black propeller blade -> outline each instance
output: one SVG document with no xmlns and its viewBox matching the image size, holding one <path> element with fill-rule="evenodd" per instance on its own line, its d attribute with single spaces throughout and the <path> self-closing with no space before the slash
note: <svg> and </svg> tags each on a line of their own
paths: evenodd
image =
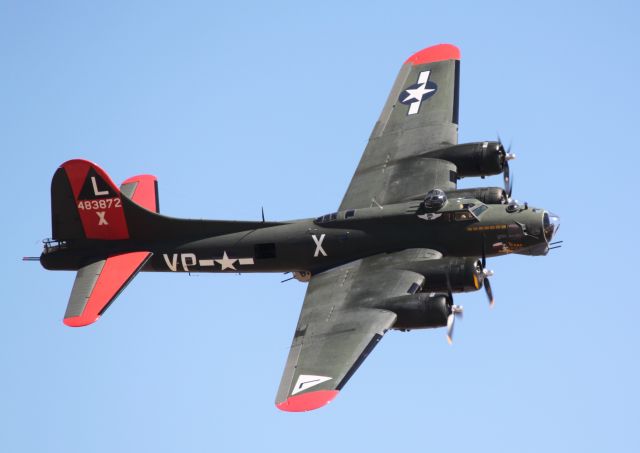
<svg viewBox="0 0 640 453">
<path fill-rule="evenodd" d="M 490 306 L 491 307 L 493 307 L 495 302 L 489 279 L 485 277 L 484 284 L 485 291 L 489 300 Z"/>
<path fill-rule="evenodd" d="M 489 301 L 490 307 L 493 307 L 495 302 L 490 282 L 489 277 L 493 275 L 493 271 L 486 268 L 485 238 L 483 234 L 482 241 L 482 259 L 481 261 L 483 277 L 484 275 L 483 283 L 487 297 Z"/>
</svg>

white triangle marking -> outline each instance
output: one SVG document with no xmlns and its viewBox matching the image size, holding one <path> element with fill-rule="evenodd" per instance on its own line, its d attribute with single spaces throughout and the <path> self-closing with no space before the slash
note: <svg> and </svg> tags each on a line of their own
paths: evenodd
<svg viewBox="0 0 640 453">
<path fill-rule="evenodd" d="M 291 394 L 294 395 L 307 389 L 332 379 L 332 377 L 321 376 L 313 375 L 299 375 L 298 379 Z"/>
</svg>

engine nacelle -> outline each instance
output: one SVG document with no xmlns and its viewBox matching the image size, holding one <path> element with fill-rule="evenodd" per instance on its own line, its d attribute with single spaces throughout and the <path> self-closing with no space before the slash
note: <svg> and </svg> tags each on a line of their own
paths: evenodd
<svg viewBox="0 0 640 453">
<path fill-rule="evenodd" d="M 446 196 L 449 198 L 471 198 L 476 199 L 485 204 L 507 204 L 508 198 L 506 191 L 502 188 L 498 187 L 488 187 L 484 188 L 476 188 L 462 189 L 446 192 Z"/>
<path fill-rule="evenodd" d="M 462 144 L 436 150 L 427 154 L 427 157 L 431 157 L 450 161 L 456 165 L 458 177 L 470 177 L 495 175 L 503 172 L 504 164 L 506 157 L 506 153 L 501 143 L 497 142 L 473 142 L 475 143 Z"/>
<path fill-rule="evenodd" d="M 452 292 L 466 292 L 479 290 L 482 286 L 484 276 L 480 260 L 468 257 L 464 258 L 452 257 L 448 258 L 446 257 L 441 259 L 420 261 L 411 263 L 410 270 L 421 274 L 426 277 L 422 289 L 423 292 L 448 292 L 450 287 Z"/>
<path fill-rule="evenodd" d="M 446 294 L 429 295 L 424 293 L 421 293 L 412 295 L 402 296 L 385 300 L 375 307 L 388 310 L 396 313 L 397 317 L 393 329 L 403 330 L 425 328 L 430 328 L 445 327 L 447 324 L 447 319 L 452 311 L 452 302 Z"/>
</svg>

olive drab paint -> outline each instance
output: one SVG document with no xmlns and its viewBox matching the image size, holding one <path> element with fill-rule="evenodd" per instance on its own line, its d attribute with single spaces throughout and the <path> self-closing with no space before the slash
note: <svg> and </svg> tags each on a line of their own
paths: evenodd
<svg viewBox="0 0 640 453">
<path fill-rule="evenodd" d="M 460 52 L 454 45 L 440 44 L 415 53 L 403 63 L 338 210 L 315 218 L 274 222 L 179 219 L 159 214 L 157 179 L 150 175 L 133 176 L 118 188 L 100 166 L 80 158 L 63 163 L 52 179 L 52 240 L 47 241 L 39 260 L 46 269 L 77 271 L 64 320 L 68 326 L 82 326 L 96 322 L 138 272 L 203 273 L 285 272 L 308 286 L 276 398 L 276 407 L 286 411 L 309 411 L 327 404 L 339 393 L 389 329 L 443 328 L 451 343 L 456 319 L 464 309 L 453 301 L 455 294 L 484 289 L 491 306 L 494 300 L 486 258 L 510 254 L 545 255 L 559 244 L 554 241 L 560 218 L 546 210 L 513 201 L 509 161 L 516 157 L 497 140 L 458 144 Z M 504 187 L 457 188 L 459 178 L 503 174 Z"/>
</svg>

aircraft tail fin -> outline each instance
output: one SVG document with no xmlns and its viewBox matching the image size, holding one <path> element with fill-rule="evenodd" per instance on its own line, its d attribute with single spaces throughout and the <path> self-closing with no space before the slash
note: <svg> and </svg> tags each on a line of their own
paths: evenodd
<svg viewBox="0 0 640 453">
<path fill-rule="evenodd" d="M 127 179 L 119 189 L 104 170 L 94 163 L 79 158 L 63 163 L 54 174 L 51 187 L 52 219 L 52 238 L 59 241 L 79 239 L 106 240 L 143 240 L 147 241 L 200 238 L 274 226 L 283 224 L 278 222 L 232 221 L 181 219 L 160 215 L 157 191 L 157 179 L 151 175 L 140 175 Z"/>
<path fill-rule="evenodd" d="M 52 237 L 57 240 L 82 239 L 120 240 L 131 238 L 124 206 L 126 202 L 125 197 L 134 201 L 137 206 L 157 213 L 158 206 L 157 191 L 157 179 L 150 175 L 141 175 L 130 178 L 118 189 L 106 172 L 94 163 L 80 159 L 75 159 L 63 163 L 54 174 L 51 187 L 52 219 Z"/>
</svg>

